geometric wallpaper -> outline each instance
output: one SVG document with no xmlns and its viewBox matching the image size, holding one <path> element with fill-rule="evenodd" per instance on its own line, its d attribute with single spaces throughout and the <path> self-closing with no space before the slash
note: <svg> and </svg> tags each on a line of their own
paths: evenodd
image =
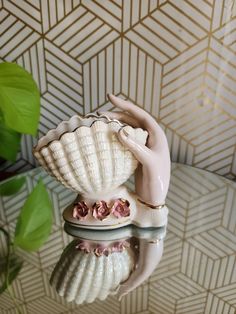
<svg viewBox="0 0 236 314">
<path fill-rule="evenodd" d="M 127 295 L 119 302 L 116 296 L 110 296 L 104 301 L 97 300 L 90 304 L 77 305 L 73 302 L 67 303 L 65 299 L 57 294 L 54 288 L 49 285 L 49 278 L 64 248 L 70 243 L 72 238 L 63 231 L 63 224 L 62 211 L 75 198 L 75 194 L 47 174 L 40 167 L 24 174 L 27 179 L 24 187 L 15 195 L 0 198 L 0 224 L 13 235 L 17 216 L 27 196 L 41 176 L 53 202 L 53 225 L 51 233 L 45 244 L 37 252 L 29 253 L 21 250 L 17 251 L 24 261 L 23 268 L 12 285 L 13 292 L 22 314 L 171 314 L 236 314 L 236 217 L 235 213 L 236 195 L 236 183 L 211 173 L 183 165 L 172 165 L 172 171 L 170 187 L 167 197 L 167 204 L 169 211 L 167 234 L 164 240 L 164 251 L 161 261 L 150 277 L 140 286 Z M 16 309 L 8 293 L 4 292 L 0 297 L 0 314 L 17 314 Z M 6 242 L 2 233 L 0 233 L 0 259 L 6 248 Z"/>
<path fill-rule="evenodd" d="M 232 0 L 94 0 L 0 0 L 0 62 L 5 61 L 16 62 L 32 73 L 41 91 L 41 115 L 38 136 L 46 133 L 50 128 L 54 128 L 59 122 L 75 114 L 83 115 L 89 112 L 98 110 L 114 110 L 105 96 L 109 92 L 130 100 L 153 115 L 166 132 L 171 152 L 172 160 L 202 168 L 234 179 L 236 175 L 236 3 Z M 30 150 L 37 140 L 29 136 L 24 136 L 17 162 L 13 167 L 8 164 L 1 165 L 9 170 L 23 171 L 37 165 Z"/>
<path fill-rule="evenodd" d="M 164 254 L 160 263 L 149 279 L 149 313 L 163 314 L 236 314 L 236 217 L 235 213 L 236 195 L 236 184 L 227 180 L 206 172 L 177 164 L 176 167 L 172 167 L 172 172 L 170 188 L 167 197 L 167 202 L 169 210 L 169 218 L 167 229 L 167 235 L 164 241 Z"/>
</svg>

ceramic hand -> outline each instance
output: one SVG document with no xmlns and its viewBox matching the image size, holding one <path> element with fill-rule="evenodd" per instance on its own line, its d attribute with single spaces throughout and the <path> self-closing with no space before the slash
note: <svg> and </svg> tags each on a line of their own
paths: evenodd
<svg viewBox="0 0 236 314">
<path fill-rule="evenodd" d="M 167 140 L 163 131 L 154 118 L 142 109 L 128 101 L 127 101 L 110 94 L 108 96 L 110 101 L 116 106 L 124 112 L 104 112 L 102 113 L 113 119 L 117 119 L 126 123 L 134 127 L 140 127 L 147 130 L 149 135 L 146 145 L 143 145 L 137 142 L 122 129 L 118 132 L 119 139 L 134 155 L 140 163 L 135 174 L 135 187 L 138 198 L 147 203 L 153 205 L 159 205 L 164 204 L 169 185 L 170 175 L 170 158 Z"/>
<path fill-rule="evenodd" d="M 160 261 L 162 257 L 163 251 L 163 240 L 152 243 L 149 242 L 145 239 L 140 239 L 139 258 L 137 266 L 128 279 L 118 287 L 120 288 L 117 291 L 117 296 L 119 300 L 124 296 L 135 289 L 142 284 L 146 280 L 147 280 L 156 268 Z"/>
</svg>

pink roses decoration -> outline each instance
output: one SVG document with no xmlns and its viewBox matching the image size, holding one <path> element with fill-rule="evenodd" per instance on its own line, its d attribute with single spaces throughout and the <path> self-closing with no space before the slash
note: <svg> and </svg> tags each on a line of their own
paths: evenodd
<svg viewBox="0 0 236 314">
<path fill-rule="evenodd" d="M 105 201 L 98 201 L 100 202 L 96 202 L 93 206 L 92 214 L 94 218 L 101 220 L 103 220 L 110 214 L 110 210 Z"/>
<path fill-rule="evenodd" d="M 90 253 L 91 251 L 90 246 L 88 242 L 82 241 L 83 242 L 79 242 L 76 246 L 76 249 L 82 251 L 86 253 Z"/>
<path fill-rule="evenodd" d="M 74 203 L 73 214 L 72 213 L 73 217 L 74 218 L 81 220 L 84 220 L 87 216 L 89 212 L 89 208 L 86 203 L 82 201 L 83 202 L 79 202 L 75 204 Z"/>
<path fill-rule="evenodd" d="M 128 201 L 123 199 L 117 199 L 114 203 L 111 210 L 114 216 L 118 218 L 126 217 L 130 215 L 130 210 L 129 205 L 130 205 Z"/>
<path fill-rule="evenodd" d="M 105 246 L 98 244 L 92 243 L 85 241 L 80 241 L 75 247 L 77 250 L 82 251 L 85 253 L 93 253 L 98 257 L 102 256 L 103 255 L 107 256 L 112 253 L 117 252 L 121 252 L 125 249 L 130 247 L 130 243 L 126 241 L 122 241 L 113 243 L 111 245 Z"/>
<path fill-rule="evenodd" d="M 130 212 L 129 203 L 127 200 L 119 198 L 119 199 L 115 200 L 112 206 L 109 207 L 107 203 L 106 202 L 102 200 L 95 203 L 92 207 L 93 208 L 88 207 L 86 203 L 84 201 L 78 202 L 74 204 L 73 212 L 72 216 L 77 219 L 82 220 L 86 219 L 90 211 L 94 218 L 99 220 L 101 221 L 108 217 L 111 213 L 117 218 L 121 218 L 130 216 Z"/>
</svg>

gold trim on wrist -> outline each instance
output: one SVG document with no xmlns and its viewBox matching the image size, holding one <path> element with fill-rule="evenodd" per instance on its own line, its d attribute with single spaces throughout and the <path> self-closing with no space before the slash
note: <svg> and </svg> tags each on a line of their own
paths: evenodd
<svg viewBox="0 0 236 314">
<path fill-rule="evenodd" d="M 139 199 L 137 199 L 139 202 L 145 205 L 150 208 L 159 210 L 163 208 L 163 207 L 167 205 L 164 204 L 158 205 L 152 205 L 145 202 Z"/>
</svg>

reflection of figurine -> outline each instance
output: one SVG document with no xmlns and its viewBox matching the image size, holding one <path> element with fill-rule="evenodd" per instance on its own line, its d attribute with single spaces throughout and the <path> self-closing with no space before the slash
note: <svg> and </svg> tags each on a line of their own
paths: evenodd
<svg viewBox="0 0 236 314">
<path fill-rule="evenodd" d="M 83 241 L 73 240 L 63 253 L 51 277 L 51 285 L 55 287 L 59 295 L 64 297 L 67 302 L 74 301 L 78 304 L 82 304 L 84 302 L 91 303 L 97 298 L 104 301 L 109 293 L 115 290 L 120 283 L 128 278 L 134 266 L 134 255 L 132 251 L 124 245 L 124 249 L 116 252 L 115 250 L 110 252 L 114 247 L 109 247 L 104 244 L 92 243 L 89 241 Z M 119 243 L 121 246 L 122 242 Z"/>
<path fill-rule="evenodd" d="M 54 130 L 49 131 L 47 135 L 40 139 L 34 150 L 34 154 L 44 168 L 66 186 L 80 193 L 73 204 L 69 205 L 64 212 L 64 218 L 67 222 L 87 228 L 95 228 L 112 229 L 127 225 L 132 223 L 141 227 L 157 227 L 165 225 L 167 221 L 168 210 L 165 204 L 165 200 L 169 184 L 170 174 L 170 157 L 166 138 L 164 133 L 153 118 L 147 112 L 136 106 L 115 96 L 109 96 L 112 103 L 126 112 L 107 112 L 99 116 L 91 114 L 83 119 L 77 116 L 72 117 L 68 122 L 63 122 Z M 136 194 L 130 192 L 123 184 L 136 169 L 135 182 Z"/>
<path fill-rule="evenodd" d="M 91 231 L 72 226 L 66 223 L 65 230 L 72 235 L 76 237 L 64 250 L 52 274 L 50 281 L 52 286 L 55 288 L 59 295 L 63 296 L 68 302 L 74 301 L 78 304 L 86 303 L 90 303 L 98 299 L 103 300 L 110 294 L 117 294 L 119 298 L 131 291 L 144 282 L 151 274 L 158 264 L 161 258 L 163 250 L 163 240 L 165 233 L 165 228 L 151 229 L 142 229 L 130 226 L 111 231 Z"/>
</svg>

